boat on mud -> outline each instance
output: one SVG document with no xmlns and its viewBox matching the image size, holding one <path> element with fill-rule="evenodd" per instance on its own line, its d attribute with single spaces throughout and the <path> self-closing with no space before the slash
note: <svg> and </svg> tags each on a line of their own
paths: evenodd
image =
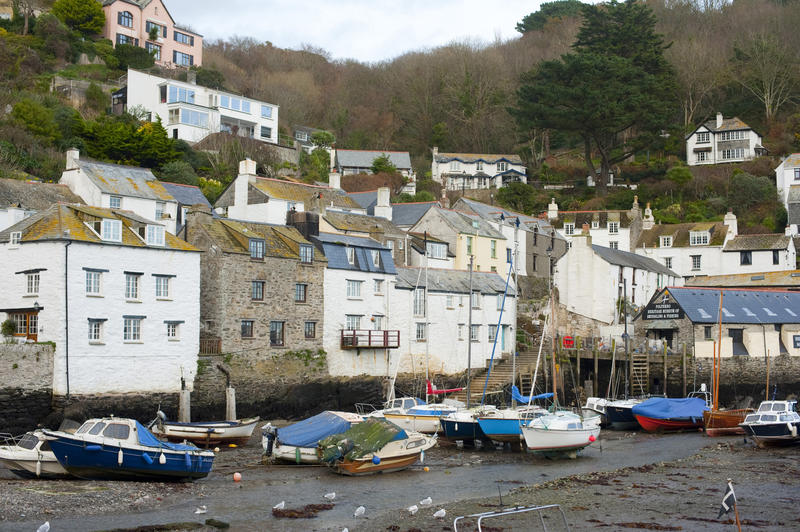
<svg viewBox="0 0 800 532">
<path fill-rule="evenodd" d="M 745 434 L 745 430 L 741 425 L 749 414 L 755 411 L 751 408 L 746 409 L 718 410 L 709 410 L 703 412 L 703 418 L 705 431 L 707 435 L 713 437 L 727 435 Z"/>
<path fill-rule="evenodd" d="M 598 416 L 600 417 L 600 424 L 603 428 L 608 425 L 608 421 L 606 413 L 606 405 L 610 402 L 608 399 L 597 397 L 588 397 L 585 404 L 581 409 L 582 416 L 585 418 L 592 418 Z"/>
<path fill-rule="evenodd" d="M 461 409 L 458 404 L 442 403 L 436 403 L 428 404 L 422 399 L 410 397 L 403 397 L 386 402 L 383 409 L 365 413 L 365 417 L 383 418 L 406 430 L 431 434 L 438 433 L 441 429 L 440 419 Z M 363 404 L 356 407 L 363 407 Z"/>
<path fill-rule="evenodd" d="M 632 412 L 640 426 L 648 432 L 670 432 L 703 428 L 703 413 L 709 409 L 706 401 L 700 397 L 672 398 L 654 397 L 632 407 Z"/>
<path fill-rule="evenodd" d="M 212 451 L 202 450 L 193 445 L 171 443 L 162 441 L 135 419 L 107 417 L 87 420 L 74 434 L 61 431 L 42 430 L 43 435 L 49 442 L 55 457 L 67 472 L 79 478 L 94 480 L 184 481 L 206 477 L 212 468 L 215 455 Z"/>
<path fill-rule="evenodd" d="M 609 427 L 614 430 L 637 430 L 640 426 L 632 411 L 633 407 L 643 402 L 643 399 L 635 398 L 623 399 L 611 401 L 606 404 L 606 420 Z"/>
<path fill-rule="evenodd" d="M 592 444 L 600 434 L 600 424 L 585 424 L 580 416 L 574 413 L 565 411 L 558 411 L 533 419 L 530 423 L 522 427 L 522 432 L 527 449 L 534 452 L 542 453 L 547 456 L 558 455 L 565 455 L 571 458 L 575 458 L 578 451 Z"/>
<path fill-rule="evenodd" d="M 324 411 L 316 415 L 285 427 L 277 428 L 269 424 L 262 427 L 262 444 L 266 456 L 286 462 L 301 464 L 314 464 L 319 463 L 317 448 L 320 440 L 332 435 L 342 433 L 348 430 L 354 425 L 363 422 L 363 416 L 351 412 L 329 411 Z"/>
<path fill-rule="evenodd" d="M 537 405 L 530 406 L 526 405 L 513 409 L 503 409 L 486 412 L 476 418 L 481 429 L 486 435 L 490 439 L 497 442 L 506 443 L 519 443 L 522 439 L 522 434 L 521 427 L 530 420 L 548 413 L 546 409 Z"/>
<path fill-rule="evenodd" d="M 68 478 L 72 476 L 60 465 L 50 447 L 50 443 L 46 438 L 41 430 L 35 430 L 16 438 L 9 435 L 2 435 L 3 439 L 0 445 L 0 461 L 9 471 L 22 478 L 40 478 L 45 479 Z"/>
<path fill-rule="evenodd" d="M 173 442 L 179 442 L 188 441 L 199 446 L 209 447 L 215 445 L 243 445 L 248 442 L 260 418 L 256 417 L 231 421 L 183 422 L 167 421 L 159 410 L 159 415 L 149 428 L 155 435 Z"/>
<path fill-rule="evenodd" d="M 495 406 L 488 406 L 454 412 L 440 419 L 441 429 L 441 436 L 449 441 L 462 441 L 465 443 L 473 443 L 477 440 L 484 442 L 489 442 L 490 438 L 483 432 L 477 420 L 478 417 L 497 410 Z"/>
<path fill-rule="evenodd" d="M 748 415 L 741 424 L 746 434 L 752 438 L 760 448 L 770 445 L 787 445 L 800 443 L 800 415 L 796 411 L 796 401 L 792 400 L 775 401 L 763 401 L 756 412 Z"/>
<path fill-rule="evenodd" d="M 359 476 L 397 471 L 406 469 L 421 459 L 422 453 L 436 444 L 438 438 L 417 432 L 407 431 L 385 419 L 375 417 L 366 419 L 345 432 L 327 437 L 319 443 L 318 450 L 320 461 L 328 465 L 334 472 L 349 476 Z"/>
</svg>

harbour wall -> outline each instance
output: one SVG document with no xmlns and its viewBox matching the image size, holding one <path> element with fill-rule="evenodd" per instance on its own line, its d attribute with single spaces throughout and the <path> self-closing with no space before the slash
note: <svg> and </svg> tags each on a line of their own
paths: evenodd
<svg viewBox="0 0 800 532">
<path fill-rule="evenodd" d="M 12 344 L 2 343 L 0 347 L 0 432 L 18 433 L 28 429 L 49 414 L 51 409 L 54 347 L 52 344 Z"/>
</svg>

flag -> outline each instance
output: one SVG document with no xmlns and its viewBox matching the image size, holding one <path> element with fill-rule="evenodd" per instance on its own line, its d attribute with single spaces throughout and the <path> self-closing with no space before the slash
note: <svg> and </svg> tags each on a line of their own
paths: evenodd
<svg viewBox="0 0 800 532">
<path fill-rule="evenodd" d="M 736 499 L 732 484 L 729 479 L 727 486 L 721 505 L 717 519 L 728 513 L 735 507 L 736 503 Z"/>
</svg>

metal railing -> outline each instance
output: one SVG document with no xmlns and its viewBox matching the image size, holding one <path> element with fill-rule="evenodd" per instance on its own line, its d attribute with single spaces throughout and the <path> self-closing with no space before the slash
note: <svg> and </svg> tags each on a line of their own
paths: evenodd
<svg viewBox="0 0 800 532">
<path fill-rule="evenodd" d="M 482 521 L 485 519 L 495 518 L 508 515 L 524 513 L 534 511 L 538 513 L 542 528 L 545 532 L 548 530 L 542 512 L 543 510 L 556 509 L 560 512 L 565 531 L 569 532 L 570 528 L 563 510 L 557 503 L 549 505 L 530 507 L 518 507 L 508 508 L 501 510 L 468 515 L 456 517 L 453 522 L 453 528 L 455 532 L 458 532 L 458 521 L 465 519 L 478 517 L 477 528 L 478 532 L 482 532 Z"/>
<path fill-rule="evenodd" d="M 342 349 L 379 348 L 399 348 L 399 330 L 341 330 L 341 340 L 340 344 Z"/>
<path fill-rule="evenodd" d="M 199 350 L 201 354 L 221 354 L 221 338 L 213 337 L 208 337 L 204 338 L 200 338 L 199 345 Z"/>
</svg>

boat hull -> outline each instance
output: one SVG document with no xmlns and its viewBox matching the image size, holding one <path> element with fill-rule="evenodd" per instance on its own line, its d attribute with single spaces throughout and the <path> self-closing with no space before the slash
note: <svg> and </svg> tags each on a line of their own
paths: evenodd
<svg viewBox="0 0 800 532">
<path fill-rule="evenodd" d="M 50 460 L 40 460 L 37 474 L 37 460 L 14 459 L 4 458 L 0 455 L 0 462 L 12 473 L 22 478 L 31 479 L 39 478 L 44 479 L 51 479 L 68 478 L 73 475 L 66 471 L 54 457 Z"/>
<path fill-rule="evenodd" d="M 226 445 L 231 444 L 242 445 L 247 444 L 260 418 L 256 417 L 233 423 L 229 422 L 187 423 L 172 423 L 166 422 L 159 426 L 153 426 L 152 433 L 164 437 L 170 441 L 179 443 L 185 441 L 189 441 L 197 445 L 208 447 L 214 445 Z"/>
<path fill-rule="evenodd" d="M 616 430 L 631 430 L 639 428 L 639 424 L 634 416 L 632 412 L 632 406 L 620 406 L 606 405 L 606 418 L 609 428 Z"/>
<path fill-rule="evenodd" d="M 499 442 L 519 443 L 522 438 L 521 425 L 521 421 L 517 418 L 510 419 L 492 418 L 479 418 L 478 421 L 480 428 L 489 439 Z"/>
<path fill-rule="evenodd" d="M 777 423 L 762 423 L 757 425 L 749 424 L 743 424 L 742 428 L 745 430 L 746 435 L 752 438 L 760 447 L 790 445 L 800 443 L 800 423 L 775 422 Z"/>
<path fill-rule="evenodd" d="M 279 443 L 275 445 L 271 455 L 277 460 L 288 463 L 303 464 L 318 464 L 320 461 L 316 446 L 312 447 L 304 447 L 285 445 Z"/>
<path fill-rule="evenodd" d="M 695 430 L 703 427 L 703 423 L 702 418 L 696 419 L 660 419 L 648 417 L 640 415 L 635 415 L 636 420 L 641 427 L 648 432 L 675 432 L 687 430 Z"/>
<path fill-rule="evenodd" d="M 406 469 L 415 463 L 420 460 L 421 452 L 417 452 L 412 454 L 397 456 L 381 459 L 380 463 L 374 464 L 371 459 L 366 459 L 352 460 L 346 459 L 337 462 L 330 467 L 337 473 L 348 476 L 362 476 L 380 473 L 386 473 L 398 471 Z"/>
<path fill-rule="evenodd" d="M 737 410 L 725 410 L 707 411 L 703 412 L 703 417 L 705 432 L 708 436 L 714 437 L 728 435 L 736 435 L 745 434 L 744 428 L 738 425 L 744 421 L 746 416 L 755 410 L 749 409 L 739 409 Z"/>
<path fill-rule="evenodd" d="M 581 429 L 547 429 L 528 426 L 522 428 L 522 431 L 527 449 L 534 452 L 567 452 L 580 450 L 586 447 L 595 441 L 599 435 L 600 431 L 599 426 L 591 428 Z"/>
<path fill-rule="evenodd" d="M 441 426 L 440 422 L 441 416 L 437 415 L 420 415 L 393 413 L 385 413 L 383 417 L 401 428 L 408 431 L 419 432 L 429 434 L 433 434 L 437 433 L 441 430 Z"/>
<path fill-rule="evenodd" d="M 453 441 L 459 440 L 466 441 L 482 440 L 487 441 L 490 439 L 483 431 L 477 421 L 452 420 L 444 419 L 440 420 L 443 437 L 448 440 Z"/>
</svg>

